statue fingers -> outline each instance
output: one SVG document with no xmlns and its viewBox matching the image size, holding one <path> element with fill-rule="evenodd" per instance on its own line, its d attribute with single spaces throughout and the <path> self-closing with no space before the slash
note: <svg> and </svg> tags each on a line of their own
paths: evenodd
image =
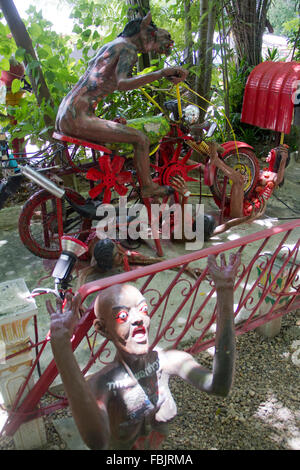
<svg viewBox="0 0 300 470">
<path fill-rule="evenodd" d="M 55 313 L 55 309 L 54 309 L 50 300 L 48 298 L 45 303 L 46 304 L 46 308 L 50 316 L 54 314 Z"/>
</svg>

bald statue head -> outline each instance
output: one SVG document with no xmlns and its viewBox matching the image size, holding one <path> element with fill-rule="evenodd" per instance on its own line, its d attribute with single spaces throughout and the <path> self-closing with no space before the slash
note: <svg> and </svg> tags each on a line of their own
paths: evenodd
<svg viewBox="0 0 300 470">
<path fill-rule="evenodd" d="M 150 324 L 150 318 L 148 315 L 148 308 L 146 300 L 139 290 L 134 286 L 127 284 L 118 285 L 112 286 L 99 293 L 96 299 L 94 309 L 96 318 L 94 321 L 94 326 L 97 332 L 104 336 L 113 342 L 119 352 L 138 355 L 148 353 L 149 349 L 149 340 L 148 335 Z"/>
</svg>

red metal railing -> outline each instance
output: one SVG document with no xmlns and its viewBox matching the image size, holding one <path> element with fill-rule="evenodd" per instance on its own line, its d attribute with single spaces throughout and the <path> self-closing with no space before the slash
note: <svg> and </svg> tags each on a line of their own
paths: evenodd
<svg viewBox="0 0 300 470">
<path fill-rule="evenodd" d="M 92 367 L 100 367 L 112 360 L 114 351 L 110 343 L 91 330 L 94 316 L 92 297 L 111 285 L 126 283 L 134 283 L 141 290 L 148 301 L 152 322 L 150 331 L 151 347 L 158 346 L 175 348 L 179 346 L 193 354 L 213 346 L 216 309 L 216 294 L 207 270 L 207 257 L 211 254 L 241 252 L 242 262 L 235 282 L 235 322 L 237 335 L 244 333 L 278 317 L 300 308 L 300 287 L 299 274 L 300 270 L 299 249 L 300 219 L 231 241 L 138 269 L 85 284 L 79 290 L 83 302 L 90 304 L 80 321 L 72 342 L 73 349 L 82 349 L 84 358 L 79 361 L 84 375 L 92 371 Z M 32 389 L 24 399 L 23 394 L 28 381 L 21 388 L 2 433 L 12 436 L 23 422 L 68 405 L 65 396 L 60 397 L 50 406 L 37 408 L 41 399 L 49 389 L 58 374 L 54 359 L 46 367 Z M 42 362 L 42 354 L 50 338 L 46 338 L 43 342 L 31 346 L 39 351 L 31 371 Z M 200 274 L 194 278 L 187 269 L 198 268 Z M 87 348 L 82 348 L 82 341 L 85 337 L 86 341 Z"/>
</svg>

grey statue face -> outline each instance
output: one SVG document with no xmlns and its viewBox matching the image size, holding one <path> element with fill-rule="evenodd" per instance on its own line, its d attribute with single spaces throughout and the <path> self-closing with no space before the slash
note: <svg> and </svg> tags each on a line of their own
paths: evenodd
<svg viewBox="0 0 300 470">
<path fill-rule="evenodd" d="M 99 310 L 103 310 L 101 316 L 105 315 L 104 324 L 105 322 L 105 335 L 114 342 L 115 346 L 122 352 L 123 351 L 129 354 L 139 355 L 148 353 L 149 347 L 149 339 L 148 335 L 150 324 L 150 318 L 148 315 L 148 307 L 145 299 L 141 292 L 133 286 L 129 285 L 121 285 L 119 289 L 115 289 L 111 296 Z"/>
</svg>

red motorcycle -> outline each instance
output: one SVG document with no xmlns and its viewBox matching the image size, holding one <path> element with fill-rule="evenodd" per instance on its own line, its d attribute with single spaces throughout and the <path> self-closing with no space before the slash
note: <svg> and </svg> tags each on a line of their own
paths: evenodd
<svg viewBox="0 0 300 470">
<path fill-rule="evenodd" d="M 51 193 L 48 188 L 37 191 L 24 205 L 19 218 L 19 231 L 22 242 L 33 253 L 41 258 L 57 259 L 61 252 L 60 238 L 64 235 L 70 235 L 84 241 L 89 237 L 93 222 L 97 220 L 96 209 L 101 203 L 109 203 L 116 200 L 119 196 L 136 197 L 139 193 L 139 185 L 129 148 L 121 145 L 117 148 L 107 145 L 101 145 L 56 133 L 53 135 L 63 146 L 64 160 L 64 171 L 81 175 L 88 179 L 90 183 L 89 198 L 85 199 L 82 195 L 72 189 L 64 188 L 64 198 L 58 203 L 57 195 Z M 180 175 L 187 181 L 198 181 L 188 173 L 205 165 L 204 184 L 209 186 L 215 201 L 223 212 L 230 204 L 231 181 L 226 179 L 220 170 L 210 165 L 208 146 L 205 141 L 212 137 L 217 124 L 207 122 L 197 126 L 202 132 L 202 138 L 195 140 L 193 129 L 199 112 L 197 106 L 189 105 L 179 113 L 180 107 L 177 100 L 172 100 L 165 103 L 166 114 L 158 116 L 127 121 L 127 125 L 140 129 L 147 134 L 156 149 L 150 156 L 153 170 L 153 180 L 162 185 L 171 185 L 172 176 Z M 251 146 L 243 142 L 230 141 L 222 144 L 224 151 L 220 156 L 226 164 L 243 175 L 245 199 L 250 197 L 259 176 L 259 164 Z M 193 152 L 200 154 L 203 161 L 202 165 L 190 162 Z M 49 173 L 50 178 L 62 169 L 56 170 L 54 165 Z M 174 197 L 176 202 L 180 196 L 175 192 Z M 150 205 L 146 207 L 151 218 Z M 157 242 L 158 255 L 162 255 Z M 163 202 L 167 202 L 168 195 Z"/>
</svg>

